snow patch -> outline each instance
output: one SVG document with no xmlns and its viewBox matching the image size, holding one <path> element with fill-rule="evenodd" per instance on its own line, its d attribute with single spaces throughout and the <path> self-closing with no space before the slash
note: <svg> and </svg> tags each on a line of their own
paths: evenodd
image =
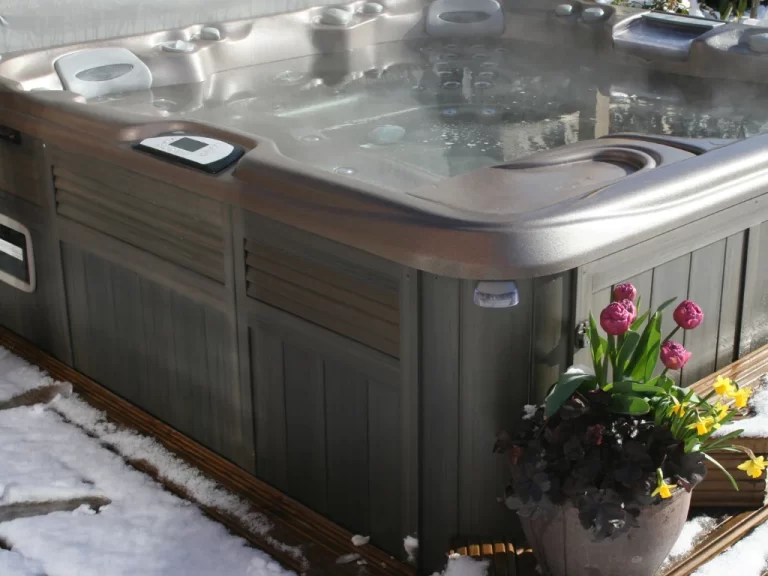
<svg viewBox="0 0 768 576">
<path fill-rule="evenodd" d="M 768 560 L 768 524 L 763 524 L 746 537 L 718 556 L 695 572 L 693 576 L 720 576 L 738 573 L 739 576 L 760 576 L 765 573 L 765 567 Z"/>
<path fill-rule="evenodd" d="M 127 466 L 120 457 L 50 410 L 40 412 L 34 408 L 22 407 L 0 412 L 0 462 L 7 463 L 12 458 L 20 458 L 16 448 L 21 443 L 29 455 L 36 454 L 36 462 L 47 458 L 56 464 L 58 470 L 70 470 L 73 478 L 89 478 L 95 489 L 112 501 L 98 513 L 84 506 L 73 512 L 59 512 L 0 523 L 0 536 L 16 552 L 39 563 L 47 576 L 135 576 L 165 576 L 170 573 L 197 576 L 220 574 L 259 576 L 289 573 L 282 569 L 252 570 L 254 558 L 263 559 L 265 567 L 275 563 L 264 554 L 247 546 L 246 542 L 229 534 L 223 526 L 206 518 L 198 508 L 166 491 L 149 477 Z M 18 485 L 24 487 L 23 479 L 19 478 Z"/>
<path fill-rule="evenodd" d="M 743 437 L 768 438 L 768 373 L 760 377 L 760 383 L 750 401 L 750 405 L 754 414 L 753 416 L 732 422 L 727 425 L 722 427 L 713 435 L 714 437 L 721 436 L 740 429 L 744 430 Z"/>
<path fill-rule="evenodd" d="M 539 407 L 535 405 L 526 405 L 523 407 L 524 413 L 522 420 L 528 420 L 534 417 Z"/>
<path fill-rule="evenodd" d="M 716 527 L 717 523 L 717 519 L 707 516 L 699 516 L 686 522 L 682 531 L 665 562 L 664 565 L 682 558 L 692 551 L 694 547 L 702 538 Z"/>
<path fill-rule="evenodd" d="M 343 555 L 336 559 L 336 564 L 342 565 L 345 564 L 349 564 L 356 561 L 360 559 L 360 555 L 356 553 L 348 553 L 350 554 Z"/>
<path fill-rule="evenodd" d="M 362 546 L 368 544 L 370 540 L 370 536 L 354 535 L 351 540 L 353 545 L 356 546 Z"/>
<path fill-rule="evenodd" d="M 0 347 L 0 403 L 5 402 L 28 391 L 45 386 L 51 386 L 56 383 L 52 378 L 37 368 L 32 366 L 20 358 L 14 355 L 6 348 Z"/>
<path fill-rule="evenodd" d="M 407 554 L 409 562 L 415 562 L 418 555 L 419 543 L 418 539 L 414 537 L 409 535 L 404 538 L 404 548 Z"/>
<path fill-rule="evenodd" d="M 460 556 L 450 558 L 444 572 L 440 573 L 436 573 L 432 576 L 486 576 L 489 563 L 488 561 L 479 561 L 467 556 Z"/>
<path fill-rule="evenodd" d="M 4 576 L 43 576 L 44 574 L 42 567 L 38 562 L 26 558 L 16 552 L 0 549 L 0 573 Z"/>
</svg>

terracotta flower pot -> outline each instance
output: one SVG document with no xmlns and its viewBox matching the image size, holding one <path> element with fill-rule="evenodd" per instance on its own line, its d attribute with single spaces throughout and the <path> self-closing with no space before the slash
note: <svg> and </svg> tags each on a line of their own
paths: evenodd
<svg viewBox="0 0 768 576">
<path fill-rule="evenodd" d="M 670 499 L 644 509 L 638 517 L 639 527 L 633 527 L 629 532 L 614 539 L 594 542 L 591 531 L 583 529 L 580 523 L 577 509 L 570 503 L 561 507 L 552 519 L 520 517 L 524 532 L 544 573 L 553 576 L 652 576 L 662 564 L 677 540 L 687 519 L 691 494 L 679 488 Z"/>
</svg>

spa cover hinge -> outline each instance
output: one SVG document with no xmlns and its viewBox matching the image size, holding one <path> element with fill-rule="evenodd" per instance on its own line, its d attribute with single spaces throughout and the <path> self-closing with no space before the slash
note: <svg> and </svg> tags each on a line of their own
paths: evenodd
<svg viewBox="0 0 768 576">
<path fill-rule="evenodd" d="M 587 337 L 587 333 L 588 323 L 585 321 L 583 321 L 577 325 L 575 331 L 575 349 L 580 350 L 586 348 L 588 344 Z"/>
</svg>

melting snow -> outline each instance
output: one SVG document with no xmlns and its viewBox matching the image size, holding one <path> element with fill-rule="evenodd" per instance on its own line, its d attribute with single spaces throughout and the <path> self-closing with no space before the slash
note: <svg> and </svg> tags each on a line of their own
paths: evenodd
<svg viewBox="0 0 768 576">
<path fill-rule="evenodd" d="M 418 554 L 419 543 L 418 539 L 412 536 L 406 536 L 404 539 L 404 548 L 408 556 L 408 562 L 415 562 Z"/>
<path fill-rule="evenodd" d="M 55 384 L 55 381 L 37 368 L 30 365 L 4 348 L 0 347 L 0 402 L 6 402 L 12 398 L 30 390 Z"/>
<path fill-rule="evenodd" d="M 759 389 L 750 400 L 750 405 L 754 412 L 754 416 L 733 422 L 721 428 L 715 435 L 718 436 L 740 429 L 744 430 L 743 437 L 768 438 L 768 375 L 763 375 L 760 379 L 760 384 Z"/>
<path fill-rule="evenodd" d="M 234 575 L 261 576 L 290 574 L 261 551 L 249 547 L 245 541 L 232 535 L 221 525 L 205 517 L 196 506 L 169 493 L 149 477 L 126 465 L 121 456 L 103 446 L 108 443 L 121 453 L 150 462 L 167 478 L 181 485 L 202 502 L 236 515 L 254 528 L 266 533 L 269 527 L 260 516 L 248 514 L 248 505 L 179 461 L 153 441 L 132 432 L 119 430 L 105 420 L 103 415 L 75 398 L 60 398 L 53 403 L 56 412 L 41 405 L 0 411 L 0 474 L 3 502 L 77 498 L 88 495 L 102 495 L 112 502 L 97 513 L 84 506 L 73 512 L 58 512 L 0 523 L 0 538 L 12 551 L 0 550 L 0 573 L 4 576 L 165 576 L 172 573 L 188 576 Z M 9 398 L 40 385 L 54 382 L 0 348 L 0 398 Z M 82 426 L 91 436 L 55 412 Z"/>
<path fill-rule="evenodd" d="M 354 546 L 362 546 L 368 544 L 370 540 L 370 536 L 368 536 L 354 535 L 351 540 Z"/>
<path fill-rule="evenodd" d="M 479 561 L 467 556 L 460 556 L 458 557 L 450 558 L 444 572 L 440 573 L 436 573 L 432 576 L 486 576 L 489 563 L 486 561 Z"/>
<path fill-rule="evenodd" d="M 768 563 L 768 524 L 763 524 L 757 528 L 749 535 L 721 554 L 695 572 L 693 576 L 720 576 L 738 573 L 739 576 L 760 576 L 765 573 L 766 563 Z"/>
<path fill-rule="evenodd" d="M 16 552 L 0 549 L 0 573 L 4 576 L 43 576 L 44 574 L 42 567 L 38 562 L 28 559 Z"/>
</svg>

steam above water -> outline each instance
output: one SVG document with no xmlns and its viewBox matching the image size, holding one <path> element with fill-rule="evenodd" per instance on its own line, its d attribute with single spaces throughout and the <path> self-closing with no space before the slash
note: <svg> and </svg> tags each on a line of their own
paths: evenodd
<svg viewBox="0 0 768 576">
<path fill-rule="evenodd" d="M 619 66 L 597 58 L 593 50 L 577 51 L 531 43 L 490 41 L 475 43 L 446 40 L 426 43 L 397 43 L 376 45 L 365 50 L 305 57 L 227 71 L 210 77 L 200 84 L 182 85 L 105 99 L 97 105 L 120 107 L 134 112 L 207 122 L 273 140 L 282 154 L 325 171 L 400 191 L 486 167 L 502 165 L 537 152 L 610 134 L 629 132 L 695 138 L 742 138 L 768 131 L 768 95 L 758 86 L 651 73 L 642 67 Z"/>
</svg>

